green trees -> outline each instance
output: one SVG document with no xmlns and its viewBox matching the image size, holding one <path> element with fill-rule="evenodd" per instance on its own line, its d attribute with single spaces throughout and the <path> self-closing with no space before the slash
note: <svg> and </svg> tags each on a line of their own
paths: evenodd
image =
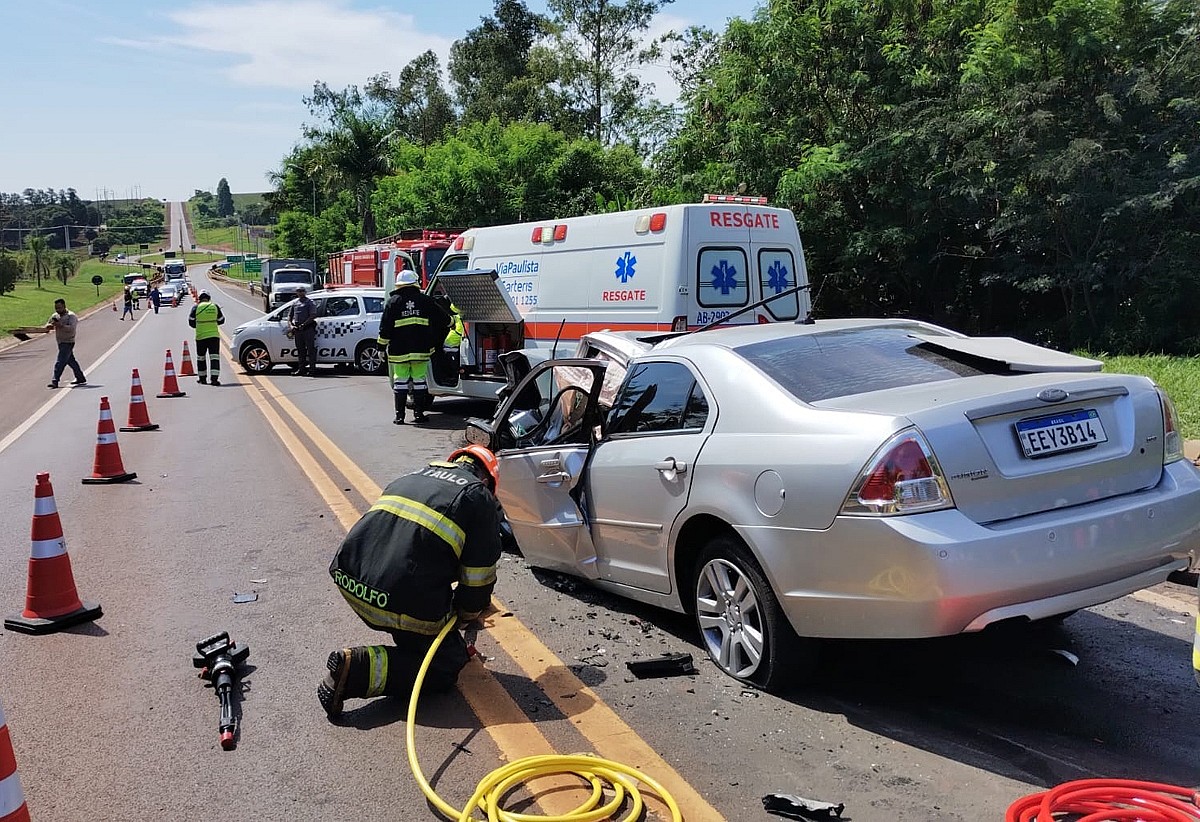
<svg viewBox="0 0 1200 822">
<path fill-rule="evenodd" d="M 65 286 L 68 282 L 70 277 L 74 275 L 78 267 L 78 262 L 75 257 L 70 254 L 61 253 L 55 256 L 53 264 L 53 268 L 56 275 L 60 282 Z"/>
<path fill-rule="evenodd" d="M 14 291 L 20 275 L 20 265 L 13 255 L 0 248 L 0 295 Z"/>
<path fill-rule="evenodd" d="M 543 80 L 534 71 L 530 61 L 532 47 L 551 32 L 548 18 L 532 12 L 519 0 L 495 0 L 495 17 L 483 17 L 480 24 L 451 46 L 449 74 L 463 122 L 485 122 L 495 116 L 502 124 L 520 119 L 545 123 L 551 115 Z"/>
<path fill-rule="evenodd" d="M 1194 285 L 1200 162 L 1198 14 L 1194 3 L 1145 0 L 1082 0 L 938 2 L 824 0 L 800 3 L 772 2 L 751 21 L 732 24 L 687 102 L 686 124 L 659 164 L 660 184 L 676 186 L 689 200 L 704 190 L 730 190 L 739 183 L 797 211 L 823 315 L 908 314 L 975 331 L 1002 331 L 1054 344 L 1118 350 L 1200 350 L 1200 338 L 1181 301 Z"/>
<path fill-rule="evenodd" d="M 42 275 L 49 275 L 49 245 L 46 237 L 40 234 L 32 233 L 27 237 L 26 244 L 28 251 L 28 263 L 30 267 L 30 272 L 35 276 L 37 288 L 42 288 Z"/>
<path fill-rule="evenodd" d="M 218 181 L 216 196 L 216 211 L 218 216 L 223 217 L 229 217 L 233 215 L 235 210 L 233 198 L 226 178 L 222 178 Z"/>
</svg>

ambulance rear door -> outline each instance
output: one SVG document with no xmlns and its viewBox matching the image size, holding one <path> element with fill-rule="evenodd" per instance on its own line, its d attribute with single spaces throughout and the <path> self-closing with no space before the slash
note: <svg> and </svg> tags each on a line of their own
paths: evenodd
<svg viewBox="0 0 1200 822">
<path fill-rule="evenodd" d="M 478 369 L 483 337 L 501 329 L 507 330 L 515 347 L 519 348 L 523 337 L 523 320 L 495 270 L 474 269 L 446 270 L 444 266 L 436 275 L 427 292 L 436 298 L 448 298 L 457 309 L 466 327 L 467 334 L 463 352 L 463 363 L 469 373 L 458 376 L 457 383 L 450 385 L 431 380 L 431 385 L 440 393 L 452 393 L 494 400 L 498 391 L 506 384 L 503 374 L 487 373 Z"/>
<path fill-rule="evenodd" d="M 685 262 L 690 278 L 688 327 L 695 328 L 714 322 L 746 306 L 756 298 L 757 284 L 752 291 L 752 261 L 750 250 L 750 231 L 745 225 L 746 206 L 733 204 L 709 205 L 690 205 L 686 209 L 687 244 Z M 754 318 L 748 314 L 731 320 L 732 324 L 753 323 Z"/>
<path fill-rule="evenodd" d="M 808 282 L 804 258 L 794 214 L 788 209 L 759 208 L 750 228 L 750 280 L 755 302 Z M 753 320 L 748 316 L 746 321 L 765 322 L 794 321 L 807 315 L 809 303 L 808 291 L 801 291 L 769 302 L 753 311 Z"/>
</svg>

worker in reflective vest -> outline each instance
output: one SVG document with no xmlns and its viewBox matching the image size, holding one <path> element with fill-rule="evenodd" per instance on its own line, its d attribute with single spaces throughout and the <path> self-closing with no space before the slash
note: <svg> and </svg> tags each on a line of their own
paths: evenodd
<svg viewBox="0 0 1200 822">
<path fill-rule="evenodd" d="M 470 445 L 390 483 L 374 506 L 353 526 L 331 561 L 330 574 L 349 605 L 370 628 L 391 633 L 396 644 L 347 648 L 330 653 L 327 662 L 328 673 L 316 689 L 319 701 L 331 719 L 340 715 L 345 699 L 386 695 L 407 696 L 434 638 L 451 621 L 465 623 L 475 620 L 489 604 L 502 544 L 503 515 L 495 495 L 498 464 L 492 452 L 480 445 Z M 424 681 L 425 690 L 449 690 L 469 658 L 466 644 L 459 631 L 451 631 L 435 655 Z"/>
<path fill-rule="evenodd" d="M 443 340 L 450 321 L 445 311 L 419 289 L 416 271 L 405 269 L 397 272 L 394 290 L 390 294 L 382 312 L 377 343 L 386 351 L 394 396 L 395 424 L 404 424 L 409 386 L 414 394 L 414 422 L 424 423 L 428 397 L 427 377 L 430 358 L 438 342 Z"/>
<path fill-rule="evenodd" d="M 197 297 L 198 301 L 189 314 L 189 325 L 195 329 L 197 367 L 199 383 L 220 386 L 219 331 L 217 327 L 225 322 L 225 318 L 219 306 L 211 301 L 211 296 L 207 290 L 202 290 Z"/>
</svg>

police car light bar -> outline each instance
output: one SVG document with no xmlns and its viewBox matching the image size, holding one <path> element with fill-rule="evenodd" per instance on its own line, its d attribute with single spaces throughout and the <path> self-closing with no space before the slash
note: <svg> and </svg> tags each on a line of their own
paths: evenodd
<svg viewBox="0 0 1200 822">
<path fill-rule="evenodd" d="M 752 205 L 768 205 L 768 198 L 760 196 L 723 195 L 718 194 L 704 194 L 702 201 L 704 203 L 726 203 Z"/>
</svg>

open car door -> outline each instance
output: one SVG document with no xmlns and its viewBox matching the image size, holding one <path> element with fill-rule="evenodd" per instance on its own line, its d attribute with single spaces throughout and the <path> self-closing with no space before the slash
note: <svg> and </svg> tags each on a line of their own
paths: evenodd
<svg viewBox="0 0 1200 822">
<path fill-rule="evenodd" d="M 581 506 L 583 479 L 592 445 L 601 420 L 599 399 L 606 363 L 594 359 L 553 360 L 533 367 L 508 394 L 491 421 L 470 420 L 467 431 L 468 440 L 491 447 L 501 465 L 498 496 L 524 556 L 531 564 L 593 579 L 598 577 L 596 558 L 586 514 Z"/>
</svg>

